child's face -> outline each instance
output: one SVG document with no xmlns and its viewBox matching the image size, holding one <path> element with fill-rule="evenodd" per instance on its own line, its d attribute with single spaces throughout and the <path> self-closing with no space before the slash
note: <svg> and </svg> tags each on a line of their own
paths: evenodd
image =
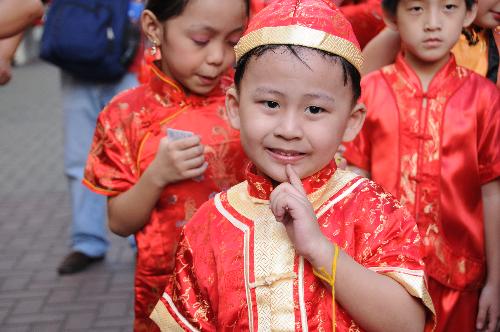
<svg viewBox="0 0 500 332">
<path fill-rule="evenodd" d="M 303 49 L 298 51 L 303 62 L 284 48 L 264 52 L 260 57 L 252 57 L 249 61 L 242 79 L 239 92 L 234 89 L 228 91 L 226 102 L 229 118 L 233 127 L 240 130 L 242 144 L 248 156 L 260 171 L 276 181 L 283 182 L 288 180 L 285 171 L 285 164 L 291 164 L 301 179 L 321 169 L 333 159 L 339 145 L 343 139 L 352 140 L 360 128 L 364 118 L 364 111 L 356 109 L 353 113 L 353 96 L 351 85 L 344 86 L 344 74 L 341 65 L 312 50 Z"/>
<path fill-rule="evenodd" d="M 478 0 L 478 9 L 476 18 L 474 21 L 475 24 L 483 28 L 492 29 L 500 25 L 500 0 Z"/>
<path fill-rule="evenodd" d="M 466 10 L 465 0 L 401 0 L 398 5 L 396 15 L 393 22 L 400 34 L 406 58 L 411 64 L 423 63 L 440 65 L 445 63 L 448 59 L 450 50 L 457 41 L 463 28 L 471 23 L 475 15 L 475 8 L 471 11 Z"/>
<path fill-rule="evenodd" d="M 162 57 L 161 62 L 162 69 L 165 73 L 178 81 L 188 90 L 197 94 L 206 94 L 219 84 L 221 76 L 233 63 L 235 58 L 233 48 L 240 38 L 246 23 L 246 10 L 244 0 L 190 0 L 181 15 L 168 20 L 162 23 L 160 40 Z"/>
</svg>

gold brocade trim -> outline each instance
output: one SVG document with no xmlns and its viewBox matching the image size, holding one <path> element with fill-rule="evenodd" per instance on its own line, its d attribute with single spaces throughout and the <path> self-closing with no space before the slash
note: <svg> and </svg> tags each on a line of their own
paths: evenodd
<svg viewBox="0 0 500 332">
<path fill-rule="evenodd" d="M 254 272 L 255 280 L 264 280 L 272 276 L 286 276 L 294 275 L 295 251 L 283 224 L 278 222 L 267 205 L 255 205 L 254 208 L 260 217 L 252 219 L 254 226 Z M 254 289 L 257 303 L 258 331 L 295 331 L 294 279 L 281 277 L 279 282 L 274 283 L 268 286 L 257 287 Z"/>
<path fill-rule="evenodd" d="M 155 307 L 150 315 L 150 317 L 156 324 L 162 332 L 184 332 L 183 328 L 178 324 L 167 309 L 161 300 L 157 302 Z M 195 329 L 191 331 L 196 331 Z M 165 299 L 165 294 L 164 297 Z"/>
<path fill-rule="evenodd" d="M 423 276 L 419 275 L 410 274 L 402 272 L 394 271 L 388 271 L 386 272 L 379 272 L 382 274 L 387 276 L 391 278 L 403 286 L 408 292 L 411 295 L 422 300 L 427 309 L 435 316 L 435 309 L 430 295 L 425 284 Z M 369 268 L 372 270 L 377 271 L 377 268 Z M 385 270 L 389 267 L 384 267 Z M 410 270 L 410 272 L 416 272 L 411 270 Z"/>
<path fill-rule="evenodd" d="M 215 206 L 220 213 L 234 226 L 240 230 L 244 233 L 244 250 L 243 248 L 244 266 L 245 290 L 248 310 L 249 330 L 250 332 L 254 332 L 253 311 L 253 304 L 250 289 L 250 266 L 249 262 L 250 248 L 250 231 L 249 227 L 238 220 L 233 216 L 224 208 L 220 199 L 220 193 L 214 197 Z"/>
<path fill-rule="evenodd" d="M 362 182 L 367 181 L 366 177 L 361 179 L 347 189 L 342 195 L 323 207 L 322 206 L 351 181 L 360 176 L 352 172 L 337 169 L 332 177 L 320 188 L 307 196 L 312 205 L 314 210 L 318 211 L 316 214 L 318 218 L 332 206 L 341 199 L 349 194 Z M 247 190 L 248 183 L 245 181 L 229 189 L 227 193 L 228 202 L 236 211 L 248 219 L 253 220 L 261 216 L 262 211 L 256 207 L 264 205 L 264 209 L 268 209 L 269 201 L 250 197 Z M 321 207 L 321 210 L 317 210 Z"/>
<path fill-rule="evenodd" d="M 321 50 L 340 56 L 344 58 L 357 68 L 360 73 L 363 63 L 363 57 L 361 51 L 352 43 L 345 39 L 322 31 L 299 25 L 294 25 L 290 26 L 266 27 L 251 32 L 242 37 L 234 49 L 236 54 L 236 62 L 246 53 L 259 46 L 272 44 L 295 45 L 303 46 Z"/>
<path fill-rule="evenodd" d="M 254 222 L 254 272 L 255 280 L 265 280 L 274 275 L 289 275 L 294 272 L 295 252 L 284 227 L 281 223 L 277 222 L 269 207 L 269 201 L 251 198 L 248 194 L 246 181 L 231 188 L 227 193 L 228 202 L 238 213 Z M 272 330 L 295 331 L 295 312 L 293 280 L 285 280 L 281 279 L 279 283 L 272 283 L 268 286 L 263 286 L 255 288 L 258 318 L 258 330 L 268 331 Z M 307 196 L 316 211 L 358 175 L 347 171 L 337 170 L 331 178 L 320 188 Z M 307 318 L 304 294 L 304 263 L 303 258 L 299 256 L 298 279 L 299 305 L 302 330 L 307 332 Z M 361 178 L 338 197 L 321 209 L 317 216 L 321 216 L 326 211 L 325 207 L 331 208 L 338 201 L 351 193 L 358 185 L 367 179 Z M 241 229 L 236 223 L 241 223 L 228 212 L 218 205 L 218 195 L 215 200 L 218 210 L 237 227 Z"/>
</svg>

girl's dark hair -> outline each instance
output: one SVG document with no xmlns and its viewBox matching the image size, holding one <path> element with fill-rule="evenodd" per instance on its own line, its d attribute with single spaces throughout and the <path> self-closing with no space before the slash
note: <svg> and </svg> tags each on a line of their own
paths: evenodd
<svg viewBox="0 0 500 332">
<path fill-rule="evenodd" d="M 165 21 L 171 18 L 181 15 L 190 0 L 148 0 L 145 9 L 150 10 L 156 16 L 159 21 Z M 250 10 L 250 0 L 244 0 L 246 9 L 247 16 L 249 16 Z"/>
<path fill-rule="evenodd" d="M 292 45 L 271 44 L 257 47 L 248 52 L 240 58 L 236 65 L 235 70 L 234 81 L 237 88 L 239 88 L 245 72 L 246 67 L 251 58 L 253 57 L 257 58 L 270 51 L 276 52 L 275 51 L 281 48 L 291 53 L 307 66 L 307 64 L 300 55 L 300 50 L 308 49 L 316 52 L 338 64 L 339 62 L 342 67 L 344 79 L 344 86 L 346 86 L 350 83 L 352 88 L 353 96 L 353 103 L 357 102 L 358 98 L 360 97 L 361 91 L 360 83 L 361 79 L 360 73 L 352 64 L 342 57 L 322 50 L 310 48 L 302 46 Z"/>
<path fill-rule="evenodd" d="M 395 16 L 397 11 L 397 7 L 398 5 L 400 0 L 382 0 L 382 8 L 389 14 Z M 465 2 L 467 10 L 471 10 L 476 0 L 465 0 Z"/>
</svg>

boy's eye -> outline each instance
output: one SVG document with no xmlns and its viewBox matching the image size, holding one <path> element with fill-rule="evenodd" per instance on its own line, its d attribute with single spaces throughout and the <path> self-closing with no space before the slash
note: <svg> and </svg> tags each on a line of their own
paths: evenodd
<svg viewBox="0 0 500 332">
<path fill-rule="evenodd" d="M 267 108 L 274 109 L 279 107 L 279 104 L 277 102 L 271 101 L 264 101 L 263 103 Z"/>
<path fill-rule="evenodd" d="M 314 114 L 318 114 L 323 112 L 324 110 L 323 108 L 316 106 L 310 106 L 305 109 L 306 113 Z"/>
<path fill-rule="evenodd" d="M 419 13 L 423 11 L 423 8 L 419 6 L 413 6 L 408 9 L 411 13 Z"/>
<path fill-rule="evenodd" d="M 458 8 L 458 6 L 454 4 L 446 4 L 445 6 L 445 10 L 450 11 L 454 10 L 454 9 Z"/>
</svg>

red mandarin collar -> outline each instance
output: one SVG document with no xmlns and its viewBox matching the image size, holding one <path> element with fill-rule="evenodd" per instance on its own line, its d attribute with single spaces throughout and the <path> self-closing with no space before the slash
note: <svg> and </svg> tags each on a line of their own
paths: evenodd
<svg viewBox="0 0 500 332">
<path fill-rule="evenodd" d="M 424 94 L 420 80 L 416 73 L 405 60 L 402 52 L 400 52 L 396 58 L 395 65 L 396 70 L 402 75 L 404 79 L 411 87 L 415 92 L 415 97 L 420 97 L 435 98 L 439 92 L 450 83 L 446 81 L 452 76 L 456 76 L 457 72 L 456 67 L 457 67 L 454 55 L 450 53 L 450 58 L 436 74 L 432 79 L 428 87 L 428 91 Z"/>
<path fill-rule="evenodd" d="M 219 98 L 224 97 L 227 89 L 232 84 L 232 79 L 230 75 L 224 75 L 221 79 L 220 84 L 207 95 L 186 94 L 184 90 L 180 84 L 162 72 L 155 62 L 150 64 L 151 76 L 149 83 L 151 88 L 162 100 L 168 106 L 178 106 L 182 107 L 187 105 L 196 106 L 203 106 L 211 103 L 213 98 Z"/>
<path fill-rule="evenodd" d="M 263 200 L 269 200 L 270 195 L 274 188 L 271 179 L 266 176 L 258 174 L 257 170 L 254 164 L 250 163 L 246 170 L 246 177 L 248 185 L 248 193 L 251 197 Z M 322 169 L 309 177 L 302 179 L 302 183 L 304 187 L 306 194 L 311 194 L 320 188 L 332 177 L 335 172 L 337 167 L 335 162 L 333 160 Z"/>
</svg>

